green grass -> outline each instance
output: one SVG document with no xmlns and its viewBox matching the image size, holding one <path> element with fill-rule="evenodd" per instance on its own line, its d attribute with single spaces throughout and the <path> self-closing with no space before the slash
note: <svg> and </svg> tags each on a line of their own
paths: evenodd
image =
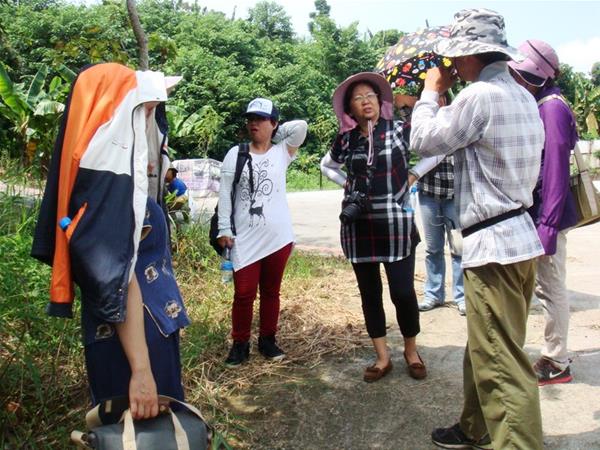
<svg viewBox="0 0 600 450">
<path fill-rule="evenodd" d="M 308 173 L 293 168 L 287 171 L 287 192 L 302 191 L 323 190 L 340 189 L 340 187 L 325 177 L 322 178 L 319 171 L 312 171 Z"/>
<path fill-rule="evenodd" d="M 344 256 L 329 256 L 325 257 L 316 255 L 308 252 L 299 251 L 295 250 L 286 267 L 286 273 L 285 278 L 288 279 L 298 280 L 322 277 L 325 274 L 337 269 L 348 269 L 352 266 Z"/>
<path fill-rule="evenodd" d="M 69 433 L 74 429 L 85 430 L 84 418 L 89 405 L 77 298 L 75 303 L 74 320 L 49 318 L 45 313 L 51 269 L 29 256 L 39 203 L 0 193 L 0 345 L 0 449 L 71 449 Z M 177 251 L 174 255 L 174 266 L 192 323 L 182 334 L 181 346 L 183 373 L 188 401 L 200 407 L 220 438 L 240 444 L 250 432 L 231 412 L 227 399 L 239 384 L 235 374 L 224 372 L 221 362 L 227 350 L 230 328 L 230 315 L 233 293 L 232 286 L 220 283 L 219 259 L 208 243 L 206 226 L 192 225 L 183 230 L 177 241 Z M 306 291 L 306 284 L 327 276 L 335 270 L 348 267 L 346 261 L 340 258 L 322 257 L 295 251 L 286 270 L 286 295 L 292 299 Z"/>
<path fill-rule="evenodd" d="M 80 411 L 86 391 L 79 326 L 79 320 L 65 321 L 47 318 L 44 311 L 50 274 L 49 268 L 37 262 L 29 256 L 37 211 L 37 203 L 31 208 L 20 198 L 0 194 L 0 297 L 2 301 L 0 305 L 0 448 L 28 448 L 53 449 L 64 443 L 72 428 L 74 417 L 72 411 Z M 42 434 L 41 430 L 51 430 L 49 439 Z"/>
<path fill-rule="evenodd" d="M 31 166 L 26 168 L 23 167 L 18 160 L 9 157 L 7 151 L 0 150 L 0 181 L 15 188 L 22 186 L 33 188 L 42 189 L 43 184 L 39 169 L 36 167 Z"/>
</svg>

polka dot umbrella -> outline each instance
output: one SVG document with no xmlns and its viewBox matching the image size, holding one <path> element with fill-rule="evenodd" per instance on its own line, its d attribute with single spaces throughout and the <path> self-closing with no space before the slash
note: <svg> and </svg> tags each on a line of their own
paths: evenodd
<svg viewBox="0 0 600 450">
<path fill-rule="evenodd" d="M 449 37 L 449 27 L 432 27 L 402 36 L 398 43 L 388 49 L 383 57 L 378 63 L 375 70 L 384 76 L 393 88 L 400 87 L 417 87 L 422 84 L 428 69 L 441 66 L 446 67 L 451 67 L 451 60 L 433 53 L 432 48 L 438 38 Z"/>
</svg>

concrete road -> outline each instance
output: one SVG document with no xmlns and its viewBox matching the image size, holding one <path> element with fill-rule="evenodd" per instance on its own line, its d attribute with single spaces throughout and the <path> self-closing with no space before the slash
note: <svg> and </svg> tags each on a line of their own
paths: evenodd
<svg viewBox="0 0 600 450">
<path fill-rule="evenodd" d="M 568 236 L 567 284 L 571 305 L 569 343 L 574 381 L 568 384 L 544 386 L 540 391 L 546 449 L 600 449 L 600 223 L 570 231 Z M 450 426 L 460 410 L 460 386 L 463 350 L 466 339 L 466 322 L 453 307 L 437 309 L 421 314 L 421 332 L 419 340 L 423 357 L 429 364 L 431 378 L 428 384 L 432 390 L 431 400 L 438 399 L 438 409 L 431 408 L 437 426 Z M 298 247 L 326 253 L 341 254 L 339 239 L 339 216 L 342 191 L 329 191 L 293 193 L 288 195 Z M 532 361 L 538 358 L 543 339 L 544 321 L 542 306 L 535 301 L 528 324 L 526 349 Z M 385 301 L 390 333 L 389 337 L 395 353 L 401 352 L 397 345 L 401 340 L 390 301 Z M 417 247 L 417 275 L 424 274 L 424 243 Z M 447 393 L 449 378 L 457 398 L 447 405 L 441 400 Z M 422 424 L 414 430 L 416 442 L 423 438 Z M 396 444 L 398 448 L 430 448 L 421 440 L 422 444 L 413 447 Z M 365 366 L 370 361 L 370 355 L 360 363 Z M 409 427 L 403 430 L 410 436 L 413 428 Z M 447 293 L 451 279 L 447 275 Z M 352 306 L 360 312 L 360 304 Z M 421 290 L 421 283 L 417 283 L 417 291 Z M 419 226 L 419 213 L 417 209 L 417 221 Z"/>
</svg>

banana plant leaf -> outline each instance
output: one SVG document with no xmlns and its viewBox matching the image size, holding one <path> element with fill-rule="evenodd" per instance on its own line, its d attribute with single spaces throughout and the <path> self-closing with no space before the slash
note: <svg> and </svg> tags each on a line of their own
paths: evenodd
<svg viewBox="0 0 600 450">
<path fill-rule="evenodd" d="M 0 98 L 2 101 L 16 116 L 21 117 L 26 114 L 29 109 L 28 105 L 18 92 L 11 80 L 3 65 L 0 63 Z"/>
<path fill-rule="evenodd" d="M 32 81 L 29 87 L 28 91 L 26 95 L 28 105 L 30 110 L 34 110 L 36 105 L 39 101 L 40 97 L 43 93 L 43 88 L 48 71 L 47 66 L 42 66 L 37 72 Z"/>
</svg>

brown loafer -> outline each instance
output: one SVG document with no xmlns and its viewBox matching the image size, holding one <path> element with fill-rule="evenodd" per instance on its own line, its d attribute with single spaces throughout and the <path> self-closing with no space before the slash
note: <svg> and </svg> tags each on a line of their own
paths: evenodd
<svg viewBox="0 0 600 450">
<path fill-rule="evenodd" d="M 417 355 L 419 358 L 420 362 L 409 364 L 408 360 L 405 352 L 404 357 L 408 367 L 408 372 L 410 376 L 414 379 L 420 380 L 426 378 L 427 374 L 427 371 L 423 361 L 417 351 Z"/>
<path fill-rule="evenodd" d="M 393 366 L 391 358 L 389 362 L 384 368 L 379 368 L 374 365 L 370 366 L 365 369 L 363 378 L 365 382 L 371 383 L 377 381 L 386 375 L 392 370 Z"/>
</svg>

